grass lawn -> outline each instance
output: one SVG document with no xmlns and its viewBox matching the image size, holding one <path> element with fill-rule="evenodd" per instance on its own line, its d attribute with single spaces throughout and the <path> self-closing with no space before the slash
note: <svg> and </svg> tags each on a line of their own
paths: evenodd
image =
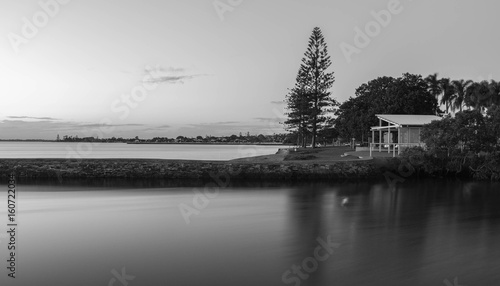
<svg viewBox="0 0 500 286">
<path fill-rule="evenodd" d="M 348 152 L 353 151 L 350 147 L 342 146 L 337 147 L 324 147 L 312 149 L 313 148 L 299 148 L 294 151 L 294 149 L 288 149 L 288 152 L 283 152 L 279 154 L 266 155 L 232 160 L 230 162 L 268 163 L 292 162 L 295 163 L 316 163 L 314 162 L 322 163 L 338 161 L 359 161 L 359 158 L 354 156 L 341 156 Z"/>
</svg>

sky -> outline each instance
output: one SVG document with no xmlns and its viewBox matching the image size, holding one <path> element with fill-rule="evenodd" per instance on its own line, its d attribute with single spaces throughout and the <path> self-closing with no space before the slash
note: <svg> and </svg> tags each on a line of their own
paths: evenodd
<svg viewBox="0 0 500 286">
<path fill-rule="evenodd" d="M 0 139 L 54 139 L 59 135 L 140 138 L 244 134 L 283 133 L 284 101 L 288 89 L 292 88 L 313 27 L 320 27 L 326 40 L 335 78 L 331 96 L 342 102 L 353 96 L 360 85 L 381 76 L 399 76 L 407 72 L 425 76 L 434 73 L 454 79 L 500 79 L 499 2 L 488 0 L 358 0 L 139 0 L 1 0 L 0 5 Z"/>
</svg>

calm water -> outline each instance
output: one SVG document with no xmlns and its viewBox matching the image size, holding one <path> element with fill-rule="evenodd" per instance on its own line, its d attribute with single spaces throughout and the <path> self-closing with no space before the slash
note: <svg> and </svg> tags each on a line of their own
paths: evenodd
<svg viewBox="0 0 500 286">
<path fill-rule="evenodd" d="M 182 204 L 193 207 L 194 189 L 190 187 L 171 187 L 138 182 L 117 184 L 95 181 L 90 183 L 18 184 L 19 220 L 18 244 L 19 248 L 17 280 L 12 280 L 6 277 L 5 259 L 7 255 L 5 238 L 0 238 L 0 285 L 125 285 L 114 279 L 113 269 L 135 277 L 128 285 L 389 285 L 500 285 L 500 185 L 492 183 L 471 183 L 425 180 L 400 184 L 397 191 L 389 191 L 385 182 L 313 184 L 305 185 L 234 185 L 224 189 L 186 222 L 179 209 Z M 0 210 L 2 233 L 5 233 L 6 212 L 4 206 Z M 293 265 L 300 265 L 302 278 L 292 272 Z M 340 203 L 342 196 L 349 196 L 349 204 L 343 208 Z M 330 253 L 322 247 L 320 242 L 330 240 Z M 6 193 L 0 199 L 0 205 L 5 206 Z"/>
<path fill-rule="evenodd" d="M 0 142 L 0 158 L 145 158 L 168 159 L 218 160 L 225 160 L 262 155 L 275 154 L 281 146 L 245 145 L 206 145 L 184 144 L 136 144 L 114 143 L 76 143 L 54 142 Z"/>
</svg>

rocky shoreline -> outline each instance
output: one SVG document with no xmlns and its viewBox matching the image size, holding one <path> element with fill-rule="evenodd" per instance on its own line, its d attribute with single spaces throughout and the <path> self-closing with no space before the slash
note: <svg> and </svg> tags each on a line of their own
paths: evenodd
<svg viewBox="0 0 500 286">
<path fill-rule="evenodd" d="M 229 179 L 246 180 L 294 180 L 337 179 L 360 179 L 382 177 L 383 169 L 372 162 L 269 162 L 265 163 L 249 160 L 227 161 L 164 160 L 160 159 L 35 159 L 0 159 L 0 178 L 6 179 L 13 172 L 17 178 L 32 179 L 46 178 L 63 179 L 115 178 L 126 179 L 152 178 L 159 179 L 192 179 L 225 180 Z"/>
</svg>

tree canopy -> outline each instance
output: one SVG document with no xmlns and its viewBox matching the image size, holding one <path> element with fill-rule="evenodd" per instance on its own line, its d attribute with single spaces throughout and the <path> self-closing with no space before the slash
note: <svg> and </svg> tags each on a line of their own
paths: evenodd
<svg viewBox="0 0 500 286">
<path fill-rule="evenodd" d="M 476 154 L 480 152 L 490 152 L 498 149 L 498 137 L 500 130 L 500 108 L 494 106 L 489 111 L 487 115 L 483 115 L 479 110 L 467 110 L 457 113 L 455 117 L 447 116 L 440 120 L 427 124 L 422 128 L 421 139 L 426 145 L 427 149 L 430 154 L 440 154 L 445 150 L 447 158 L 458 151 L 461 153 L 471 153 Z"/>
<path fill-rule="evenodd" d="M 434 115 L 440 113 L 436 96 L 432 94 L 429 90 L 427 82 L 419 75 L 405 73 L 400 78 L 386 77 L 380 77 L 362 85 L 356 89 L 355 97 L 350 98 L 340 106 L 336 113 L 335 125 L 339 132 L 341 137 L 346 138 L 355 138 L 359 140 L 365 141 L 370 127 L 378 125 L 378 121 L 375 114 L 411 114 Z"/>
</svg>

